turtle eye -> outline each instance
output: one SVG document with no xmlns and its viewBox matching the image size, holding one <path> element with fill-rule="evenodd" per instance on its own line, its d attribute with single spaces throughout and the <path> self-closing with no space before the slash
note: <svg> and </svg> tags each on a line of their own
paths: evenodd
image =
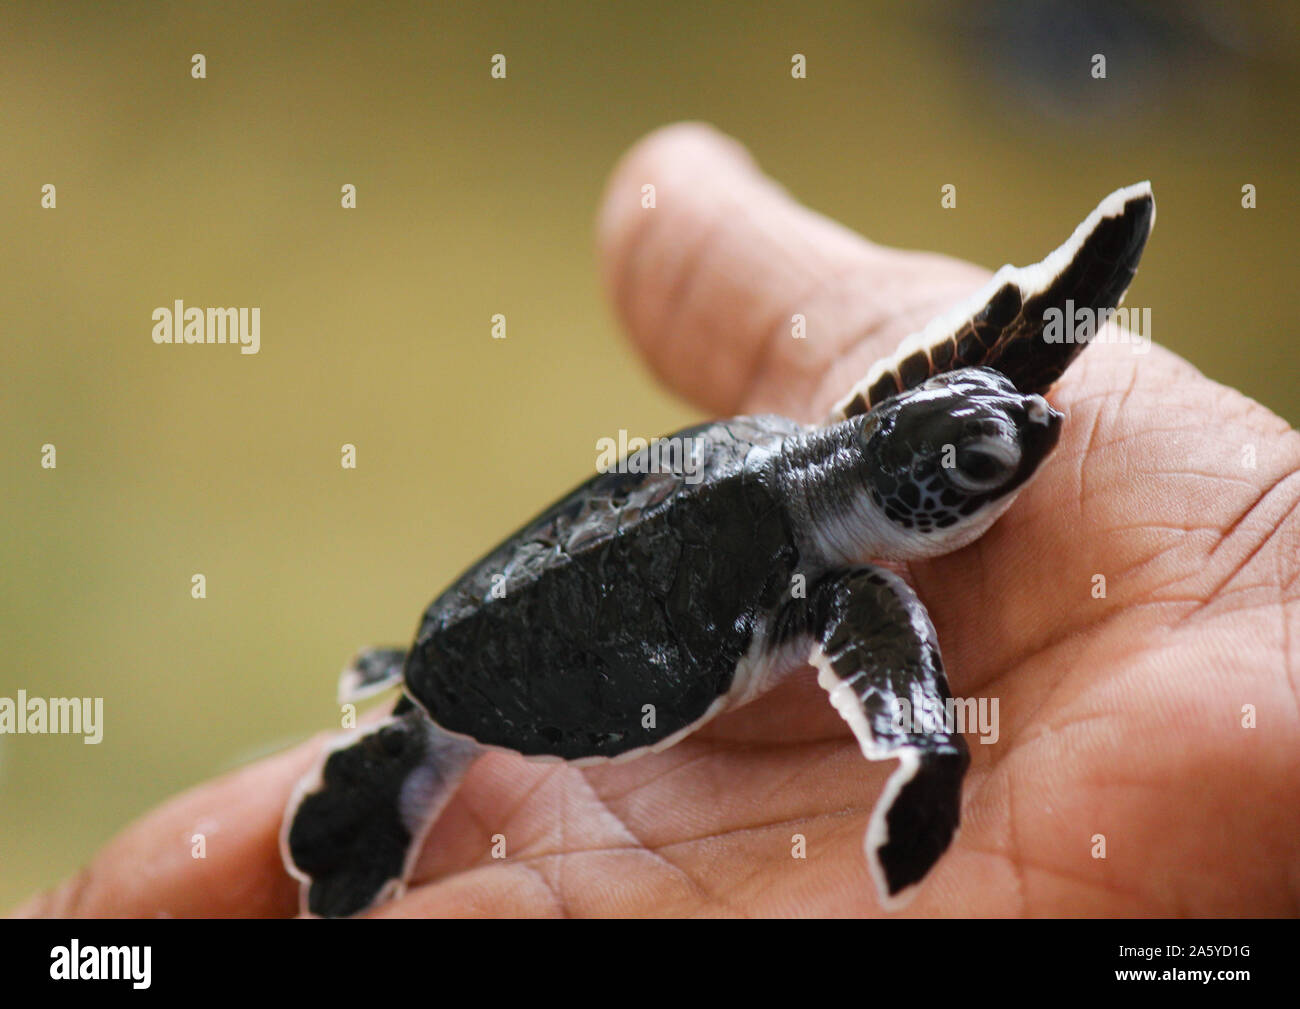
<svg viewBox="0 0 1300 1009">
<path fill-rule="evenodd" d="M 998 438 L 980 438 L 965 443 L 957 449 L 953 466 L 946 470 L 950 480 L 959 489 L 973 493 L 990 491 L 1001 485 L 1013 476 L 1020 461 L 1020 453 L 1017 444 Z"/>
</svg>

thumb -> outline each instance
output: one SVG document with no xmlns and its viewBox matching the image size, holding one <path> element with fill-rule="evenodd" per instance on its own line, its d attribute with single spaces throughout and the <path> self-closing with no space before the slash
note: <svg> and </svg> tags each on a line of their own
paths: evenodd
<svg viewBox="0 0 1300 1009">
<path fill-rule="evenodd" d="M 987 271 L 937 254 L 901 251 L 873 244 L 848 229 L 800 205 L 761 171 L 739 143 L 703 124 L 687 123 L 665 127 L 640 140 L 621 160 L 608 183 L 599 218 L 598 241 L 604 283 L 616 311 L 643 356 L 665 384 L 714 415 L 770 410 L 805 419 L 819 418 L 878 359 L 937 312 L 987 281 Z M 803 316 L 806 339 L 793 338 L 795 315 Z"/>
</svg>

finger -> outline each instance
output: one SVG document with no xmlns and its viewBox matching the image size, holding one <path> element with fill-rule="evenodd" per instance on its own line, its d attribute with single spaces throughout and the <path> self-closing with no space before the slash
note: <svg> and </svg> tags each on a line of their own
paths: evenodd
<svg viewBox="0 0 1300 1009">
<path fill-rule="evenodd" d="M 836 389 L 825 381 L 833 363 L 853 363 L 856 376 L 937 312 L 986 281 L 986 271 L 943 256 L 902 251 L 872 244 L 844 227 L 800 205 L 762 173 L 739 143 L 702 124 L 679 124 L 656 131 L 636 144 L 617 166 L 608 185 L 599 221 L 598 240 L 605 285 L 617 312 L 643 356 L 667 385 L 714 414 L 772 410 L 807 419 L 819 417 L 853 382 Z M 804 316 L 806 338 L 794 338 L 792 316 Z"/>
<path fill-rule="evenodd" d="M 85 869 L 53 891 L 35 897 L 13 913 L 25 917 L 251 917 L 292 915 L 297 909 L 297 885 L 284 870 L 277 845 L 284 805 L 292 786 L 319 754 L 321 743 L 318 739 L 183 793 L 131 825 L 105 846 Z"/>
</svg>

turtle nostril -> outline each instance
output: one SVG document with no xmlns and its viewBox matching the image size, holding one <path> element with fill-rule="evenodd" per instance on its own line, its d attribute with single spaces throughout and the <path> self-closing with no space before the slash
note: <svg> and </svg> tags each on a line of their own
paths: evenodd
<svg viewBox="0 0 1300 1009">
<path fill-rule="evenodd" d="M 1035 394 L 1027 397 L 1027 415 L 1030 422 L 1042 425 L 1048 424 L 1051 412 L 1049 405 L 1043 397 Z"/>
</svg>

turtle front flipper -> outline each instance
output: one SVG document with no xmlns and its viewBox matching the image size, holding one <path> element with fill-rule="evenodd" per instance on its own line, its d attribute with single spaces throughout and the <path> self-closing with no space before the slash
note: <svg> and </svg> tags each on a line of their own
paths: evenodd
<svg viewBox="0 0 1300 1009">
<path fill-rule="evenodd" d="M 405 696 L 384 723 L 342 736 L 327 750 L 320 765 L 298 785 L 286 811 L 281 846 L 286 869 L 303 884 L 303 910 L 324 917 L 346 917 L 401 894 L 425 835 L 480 750 L 476 744 L 442 732 Z"/>
<path fill-rule="evenodd" d="M 861 381 L 836 404 L 826 422 L 831 424 L 865 412 L 889 397 L 915 387 L 934 375 L 970 366 L 988 366 L 1007 376 L 1022 394 L 1045 394 L 1120 304 L 1134 276 L 1155 218 L 1155 204 L 1149 182 L 1142 182 L 1112 192 L 1082 222 L 1067 241 L 1039 263 L 1025 267 L 1003 266 L 983 288 L 903 341 L 895 353 L 875 363 Z M 1085 322 L 1076 333 L 1076 321 Z"/>
<path fill-rule="evenodd" d="M 831 574 L 809 591 L 808 608 L 812 632 L 817 641 L 809 658 L 834 707 L 850 726 L 867 760 L 899 759 L 872 813 L 865 839 L 866 855 L 885 907 L 897 907 L 902 891 L 923 879 L 949 846 L 959 826 L 961 784 L 970 759 L 963 736 L 946 730 L 934 714 L 945 710 L 950 695 L 931 621 L 918 598 L 900 578 L 882 568 L 862 567 Z"/>
</svg>

